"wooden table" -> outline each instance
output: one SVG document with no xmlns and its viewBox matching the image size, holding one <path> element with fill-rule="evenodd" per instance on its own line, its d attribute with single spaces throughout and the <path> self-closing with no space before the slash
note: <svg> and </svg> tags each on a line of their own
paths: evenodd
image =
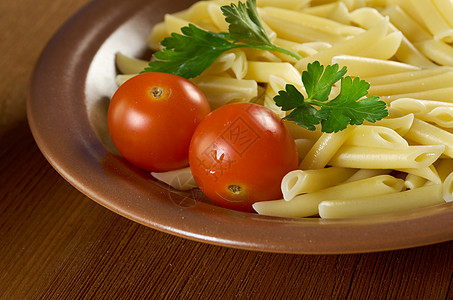
<svg viewBox="0 0 453 300">
<path fill-rule="evenodd" d="M 49 164 L 37 148 L 26 122 L 25 107 L 28 79 L 41 50 L 59 26 L 87 1 L 16 0 L 0 2 L 0 54 L 0 299 L 136 299 L 143 298 L 194 299 L 243 298 L 261 299 L 332 298 L 339 299 L 350 298 L 453 299 L 453 242 L 449 242 L 411 249 L 376 253 L 348 255 L 289 255 L 253 252 L 209 245 L 180 238 L 148 228 L 128 220 L 102 207 L 79 192 L 63 179 Z"/>
</svg>

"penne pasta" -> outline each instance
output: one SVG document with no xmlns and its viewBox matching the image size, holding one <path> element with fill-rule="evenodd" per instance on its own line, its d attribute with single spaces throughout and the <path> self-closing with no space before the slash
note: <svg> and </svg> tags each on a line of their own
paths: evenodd
<svg viewBox="0 0 453 300">
<path fill-rule="evenodd" d="M 346 37 L 353 36 L 358 34 L 364 32 L 364 30 L 360 28 L 353 26 L 345 25 L 327 18 L 320 17 L 308 14 L 303 12 L 297 11 L 292 8 L 288 9 L 284 9 L 276 7 L 272 7 L 268 6 L 260 10 L 268 15 L 281 20 L 290 22 L 301 26 L 306 28 L 310 28 L 320 32 Z M 267 17 L 263 17 L 264 19 Z"/>
<path fill-rule="evenodd" d="M 127 56 L 121 53 L 116 53 L 115 58 L 115 63 L 117 67 L 122 74 L 137 74 L 144 70 L 148 65 L 148 61 L 138 59 Z"/>
<path fill-rule="evenodd" d="M 285 82 L 296 85 L 300 84 L 301 78 L 301 74 L 290 63 L 284 62 L 270 62 L 248 61 L 248 71 L 244 78 L 245 79 L 254 80 L 258 82 L 270 82 L 270 75 L 276 76 L 282 78 Z"/>
<path fill-rule="evenodd" d="M 404 148 L 408 146 L 408 144 L 406 140 L 394 130 L 386 127 L 380 126 L 363 125 L 361 126 L 357 126 L 346 140 L 345 139 L 344 145 L 359 146 L 367 147 L 386 148 Z"/>
<path fill-rule="evenodd" d="M 437 184 L 442 182 L 442 181 L 436 169 L 433 165 L 431 165 L 426 167 L 420 168 L 404 168 L 398 169 L 396 170 L 402 172 L 406 173 L 422 178 L 426 180 Z"/>
<path fill-rule="evenodd" d="M 349 39 L 339 42 L 335 44 L 330 48 L 307 57 L 300 60 L 296 63 L 296 68 L 299 70 L 303 70 L 308 63 L 316 60 L 325 65 L 331 63 L 333 57 L 341 54 L 346 55 L 354 55 L 362 50 L 374 45 L 378 41 L 385 37 L 388 31 L 389 22 L 388 19 L 385 19 L 381 22 L 380 22 L 368 30 L 353 37 Z"/>
<path fill-rule="evenodd" d="M 332 168 L 327 168 L 311 170 L 297 170 L 289 172 L 282 180 L 281 186 L 282 188 L 283 198 L 287 201 L 289 201 L 299 194 L 312 193 L 338 184 L 346 180 L 357 171 L 354 169 L 339 168 L 331 167 Z"/>
<path fill-rule="evenodd" d="M 434 123 L 440 126 L 440 127 L 451 128 L 453 127 L 453 103 L 443 102 L 437 101 L 416 99 L 410 98 L 401 98 L 391 102 L 389 108 L 390 114 L 395 115 L 404 115 L 409 113 L 413 113 L 418 119 L 429 122 Z"/>
<path fill-rule="evenodd" d="M 420 68 L 415 66 L 399 62 L 380 59 L 356 56 L 344 55 L 341 55 L 332 57 L 332 63 L 337 63 L 341 67 L 347 66 L 348 70 L 348 74 L 352 76 L 373 77 L 405 72 L 415 70 L 419 70 Z M 368 81 L 373 82 L 372 79 Z"/>
<path fill-rule="evenodd" d="M 428 181 L 424 178 L 413 174 L 407 174 L 406 178 L 405 179 L 405 185 L 409 190 L 412 189 L 418 188 L 424 186 L 427 182 Z"/>
<path fill-rule="evenodd" d="M 445 20 L 440 12 L 436 7 L 431 0 L 408 0 L 411 1 L 413 6 L 418 13 L 425 25 L 431 33 L 435 40 L 443 40 L 449 43 L 453 42 L 453 30 Z M 451 14 L 449 17 L 451 18 Z"/>
<path fill-rule="evenodd" d="M 431 39 L 432 38 L 429 32 L 421 24 L 415 21 L 419 19 L 417 15 L 415 18 L 408 14 L 398 5 L 390 5 L 382 10 L 382 14 L 389 17 L 392 24 L 398 29 L 412 42 L 419 42 Z"/>
<path fill-rule="evenodd" d="M 446 178 L 443 185 L 443 191 L 442 189 L 443 199 L 447 202 L 452 202 L 453 200 L 453 172 L 446 177 Z"/>
<path fill-rule="evenodd" d="M 233 78 L 218 76 L 205 76 L 196 78 L 191 80 L 197 85 L 207 98 L 212 110 L 233 101 L 244 102 L 248 102 L 257 96 L 258 89 L 256 81 L 252 80 L 241 80 Z"/>
<path fill-rule="evenodd" d="M 415 92 L 411 92 L 403 94 L 399 94 L 387 96 L 382 96 L 380 100 L 384 100 L 386 103 L 390 103 L 396 99 L 405 98 L 427 99 L 430 100 L 448 102 L 453 102 L 453 87 L 446 87 L 442 88 L 424 91 Z"/>
<path fill-rule="evenodd" d="M 446 88 L 450 86 L 450 82 L 453 82 L 453 72 L 446 72 L 428 78 L 416 79 L 409 81 L 403 82 L 391 83 L 383 85 L 371 85 L 369 90 L 369 94 L 374 95 L 384 96 L 393 95 L 397 95 L 427 91 L 439 89 Z"/>
<path fill-rule="evenodd" d="M 191 172 L 189 167 L 187 168 L 179 169 L 171 171 L 165 172 L 152 172 L 151 175 L 155 178 L 165 183 L 178 190 L 189 190 L 197 187 L 197 186 Z"/>
<path fill-rule="evenodd" d="M 420 120 L 416 118 L 413 123 L 411 129 L 406 133 L 405 137 L 418 143 L 424 145 L 440 145 L 444 147 L 443 153 L 448 156 L 453 158 L 453 134 L 447 131 L 426 122 Z"/>
<path fill-rule="evenodd" d="M 370 147 L 342 146 L 327 164 L 338 167 L 351 168 L 380 169 L 422 168 L 433 164 L 441 155 L 446 147 L 440 143 L 439 145 L 419 146 L 409 146 L 403 149 L 394 149 L 382 148 L 378 149 Z"/>
<path fill-rule="evenodd" d="M 293 217 L 291 218 L 312 216 L 318 214 L 318 205 L 323 201 L 327 199 L 350 199 L 366 197 L 372 195 L 384 195 L 401 191 L 404 185 L 404 180 L 393 177 L 389 175 L 382 175 L 374 177 L 342 184 L 338 185 L 312 193 L 299 195 L 295 197 L 290 201 L 280 200 L 257 202 L 253 205 L 254 210 L 262 215 L 285 217 Z"/>
<path fill-rule="evenodd" d="M 350 126 L 346 129 L 340 132 L 327 134 L 328 133 L 323 133 L 319 138 L 314 145 L 307 154 L 302 162 L 301 161 L 300 168 L 303 169 L 317 169 L 324 168 L 327 164 L 349 137 L 355 128 Z"/>
<path fill-rule="evenodd" d="M 319 213 L 322 218 L 350 218 L 384 214 L 410 210 L 412 209 L 421 208 L 444 203 L 441 184 L 430 185 L 395 193 L 368 197 L 359 199 L 341 200 L 328 200 L 322 201 L 319 205 Z"/>
<path fill-rule="evenodd" d="M 415 45 L 419 50 L 421 52 L 427 57 L 437 63 L 441 65 L 453 67 L 453 48 L 451 45 L 444 42 L 440 40 L 431 39 L 429 40 L 417 43 Z"/>
</svg>

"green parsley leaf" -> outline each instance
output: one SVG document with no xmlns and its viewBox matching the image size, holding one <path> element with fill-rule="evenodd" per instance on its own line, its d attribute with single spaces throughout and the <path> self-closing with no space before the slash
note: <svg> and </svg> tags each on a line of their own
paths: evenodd
<svg viewBox="0 0 453 300">
<path fill-rule="evenodd" d="M 229 29 L 230 39 L 236 42 L 242 42 L 251 45 L 255 45 L 272 44 L 260 21 L 256 8 L 255 0 L 252 1 L 248 0 L 246 4 L 239 2 L 237 7 L 234 3 L 229 6 L 222 6 L 221 10 L 225 17 L 226 22 L 230 24 Z"/>
<path fill-rule="evenodd" d="M 337 132 L 343 130 L 349 125 L 360 125 L 366 120 L 373 123 L 387 116 L 388 114 L 385 102 L 379 100 L 378 96 L 365 97 L 368 93 L 369 83 L 357 77 L 353 80 L 350 76 L 344 77 L 347 71 L 346 66 L 339 71 L 339 66 L 337 64 L 333 65 L 329 65 L 325 68 L 316 61 L 307 66 L 307 70 L 302 73 L 302 80 L 308 96 L 306 99 L 293 85 L 286 85 L 285 90 L 279 92 L 274 98 L 275 103 L 285 111 L 291 111 L 284 119 L 291 121 L 310 130 L 315 130 L 315 125 L 321 124 L 321 131 L 328 133 Z M 340 93 L 333 99 L 328 99 L 333 85 L 341 79 L 341 86 Z"/>
<path fill-rule="evenodd" d="M 230 24 L 228 33 L 217 33 L 206 31 L 191 24 L 180 29 L 182 34 L 173 33 L 161 42 L 163 49 L 152 56 L 156 59 L 150 62 L 148 66 L 143 72 L 161 72 L 170 73 L 184 77 L 188 79 L 198 76 L 214 62 L 222 53 L 235 48 L 250 48 L 262 50 L 277 51 L 294 57 L 300 59 L 299 55 L 289 50 L 276 46 L 271 42 L 260 21 L 256 7 L 256 0 L 247 0 L 246 4 L 238 1 L 238 5 L 233 4 L 220 7 L 223 13 L 226 21 Z"/>
<path fill-rule="evenodd" d="M 148 67 L 143 72 L 158 72 L 171 73 L 186 78 L 196 77 L 211 65 L 221 54 L 238 46 L 225 39 L 225 35 L 206 31 L 199 28 L 192 24 L 190 24 L 186 27 L 181 28 L 182 34 L 172 33 L 171 36 L 163 40 L 161 44 L 164 48 L 160 51 L 155 53 L 154 56 L 157 60 L 150 62 Z"/>
</svg>

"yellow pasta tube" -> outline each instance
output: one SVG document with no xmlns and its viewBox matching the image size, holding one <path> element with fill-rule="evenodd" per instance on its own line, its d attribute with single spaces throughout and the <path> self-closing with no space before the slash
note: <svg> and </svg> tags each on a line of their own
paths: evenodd
<svg viewBox="0 0 453 300">
<path fill-rule="evenodd" d="M 381 175 L 385 175 L 391 173 L 392 170 L 386 169 L 359 169 L 349 178 L 344 183 L 349 182 L 356 181 Z"/>
<path fill-rule="evenodd" d="M 423 145 L 442 145 L 445 147 L 444 154 L 450 157 L 453 157 L 453 134 L 449 132 L 431 124 L 421 120 L 415 118 L 412 126 L 410 130 L 406 133 L 405 137 L 415 142 L 419 143 Z"/>
<path fill-rule="evenodd" d="M 368 147 L 387 148 L 404 148 L 408 146 L 407 141 L 393 129 L 381 126 L 361 125 L 362 126 L 357 126 L 351 134 L 346 140 L 344 144 L 347 145 Z"/>
<path fill-rule="evenodd" d="M 389 23 L 387 18 L 386 18 L 368 30 L 353 37 L 349 39 L 339 42 L 335 44 L 330 48 L 310 56 L 302 59 L 296 64 L 296 69 L 303 70 L 309 62 L 317 60 L 323 65 L 330 64 L 333 57 L 341 54 L 346 55 L 354 55 L 364 49 L 368 47 L 372 47 L 375 43 L 383 38 L 387 34 L 388 28 Z"/>
<path fill-rule="evenodd" d="M 422 53 L 435 62 L 441 65 L 448 66 L 453 66 L 453 48 L 451 45 L 444 42 L 440 40 L 436 40 L 432 39 L 433 40 L 429 40 L 417 43 L 415 45 Z"/>
<path fill-rule="evenodd" d="M 276 7 L 266 7 L 261 10 L 270 16 L 274 17 L 283 21 L 287 21 L 307 28 L 311 28 L 318 31 L 345 37 L 357 35 L 365 30 L 354 26 L 345 25 L 327 18 L 324 18 L 308 14 L 303 12 L 297 11 L 292 8 L 288 9 L 284 9 Z"/>
<path fill-rule="evenodd" d="M 324 168 L 331 159 L 351 134 L 356 127 L 350 126 L 344 130 L 336 133 L 323 133 L 312 148 L 307 154 L 303 160 L 300 165 L 300 169 L 317 169 Z"/>
<path fill-rule="evenodd" d="M 441 180 L 442 181 L 444 181 L 449 174 L 453 172 L 453 160 L 452 160 L 448 158 L 440 158 L 436 163 L 436 169 Z"/>
<path fill-rule="evenodd" d="M 324 42 L 315 42 L 299 43 L 280 38 L 277 38 L 274 42 L 276 45 L 287 49 L 297 53 L 298 54 L 302 57 L 304 57 L 315 54 L 316 53 L 321 49 L 326 49 L 331 47 L 332 46 L 328 43 Z M 286 56 L 288 60 L 288 61 L 293 58 Z M 296 61 L 298 60 L 294 60 L 294 62 Z"/>
<path fill-rule="evenodd" d="M 380 57 L 375 54 L 368 57 L 382 58 L 386 59 L 389 58 L 394 54 L 397 59 L 402 62 L 420 66 L 434 66 L 434 64 L 421 54 L 413 45 L 391 22 L 389 25 L 389 31 L 393 32 L 393 36 L 397 31 L 399 36 L 399 42 L 395 39 L 398 37 L 393 37 L 396 44 L 393 46 L 399 46 L 395 49 L 381 49 L 389 53 Z M 377 9 L 369 7 L 363 7 L 351 12 L 350 16 L 352 22 L 359 24 L 362 27 L 368 29 L 385 18 Z M 379 43 L 383 48 L 388 43 Z M 385 37 L 388 39 L 392 37 L 391 35 Z M 362 53 L 359 55 L 368 56 Z M 389 54 L 393 52 L 393 54 Z"/>
<path fill-rule="evenodd" d="M 221 2 L 219 1 L 214 2 L 212 1 L 200 1 L 196 2 L 186 9 L 183 10 L 172 14 L 180 19 L 184 19 L 193 22 L 199 22 L 206 19 L 210 18 L 208 8 L 212 3 Z M 219 5 L 223 5 L 224 4 L 218 3 Z"/>
<path fill-rule="evenodd" d="M 116 79 L 116 82 L 118 86 L 120 86 L 129 79 L 137 75 L 138 74 L 118 74 L 115 79 Z"/>
<path fill-rule="evenodd" d="M 446 178 L 443 184 L 443 192 L 442 190 L 443 195 L 443 199 L 447 202 L 452 202 L 453 200 L 453 172 L 446 177 Z"/>
<path fill-rule="evenodd" d="M 406 13 L 400 6 L 396 5 L 390 5 L 382 10 L 382 14 L 387 16 L 390 18 L 390 22 L 396 26 L 411 42 L 418 42 L 430 39 L 432 38 L 431 34 L 419 23 L 415 21 L 414 17 Z M 415 18 L 418 19 L 418 17 Z"/>
<path fill-rule="evenodd" d="M 413 2 L 413 6 L 417 11 L 419 15 L 436 40 L 444 40 L 449 43 L 453 41 L 453 31 L 440 13 L 435 6 L 431 0 L 409 0 Z M 450 18 L 453 16 L 449 16 Z"/>
<path fill-rule="evenodd" d="M 445 145 L 415 146 L 409 146 L 403 149 L 395 149 L 363 147 L 349 146 L 345 145 L 339 149 L 332 159 L 328 163 L 328 165 L 339 167 L 352 168 L 381 169 L 421 168 L 426 167 L 432 164 L 438 159 L 445 149 Z"/>
<path fill-rule="evenodd" d="M 346 66 L 348 69 L 348 75 L 353 76 L 360 76 L 361 78 L 368 77 L 372 78 L 378 76 L 382 76 L 390 74 L 399 73 L 421 69 L 419 67 L 399 62 L 366 57 L 346 55 L 337 55 L 332 58 L 332 64 L 338 63 L 340 67 Z M 372 83 L 372 79 L 370 80 L 366 79 Z"/>
<path fill-rule="evenodd" d="M 338 185 L 312 193 L 299 195 L 295 197 L 290 201 L 280 200 L 266 201 L 254 203 L 253 207 L 258 214 L 265 215 L 283 217 L 306 217 L 318 214 L 318 206 L 324 199 L 351 199 L 365 197 L 372 195 L 379 195 L 392 193 L 401 191 L 404 185 L 404 180 L 388 175 L 382 175 L 374 177 L 342 184 Z"/>
<path fill-rule="evenodd" d="M 147 44 L 151 50 L 158 51 L 161 49 L 161 44 L 160 44 L 163 39 L 168 36 L 167 30 L 164 22 L 162 22 L 155 25 L 154 25 L 149 34 L 147 38 Z"/>
<path fill-rule="evenodd" d="M 399 32 L 393 32 L 389 34 L 377 42 L 371 47 L 366 48 L 356 53 L 357 56 L 360 56 L 383 60 L 392 58 L 397 52 L 400 47 L 403 37 L 402 33 L 398 31 Z"/>
<path fill-rule="evenodd" d="M 438 11 L 443 17 L 444 21 L 449 24 L 450 28 L 453 28 L 453 17 L 452 19 L 453 13 L 453 5 L 452 1 L 448 0 L 432 0 L 433 3 L 436 7 Z"/>
<path fill-rule="evenodd" d="M 390 194 L 375 196 L 369 196 L 365 198 L 346 200 L 332 200 L 322 201 L 319 206 L 319 213 L 322 218 L 349 218 L 385 214 L 426 207 L 444 203 L 441 184 L 434 184 L 410 190 Z"/>
<path fill-rule="evenodd" d="M 414 118 L 414 114 L 411 113 L 400 117 L 388 117 L 378 121 L 374 123 L 367 122 L 367 121 L 363 123 L 365 124 L 373 126 L 380 126 L 387 127 L 392 129 L 400 135 L 403 136 L 409 131 L 412 125 Z"/>
<path fill-rule="evenodd" d="M 326 18 L 330 15 L 332 11 L 335 11 L 340 3 L 344 5 L 342 2 L 326 3 L 321 4 L 315 3 L 314 4 L 313 0 L 311 2 L 311 6 L 308 7 L 303 9 L 303 12 L 312 15 L 320 17 Z"/>
<path fill-rule="evenodd" d="M 326 18 L 328 18 L 343 24 L 347 24 L 347 25 L 351 24 L 349 9 L 347 7 L 344 3 L 344 2 L 339 1 L 339 2 L 334 3 L 334 7 L 326 14 Z"/>
<path fill-rule="evenodd" d="M 310 0 L 301 0 L 297 1 L 291 0 L 257 0 L 257 3 L 256 1 L 258 7 L 268 7 L 266 6 L 276 7 L 295 10 L 300 10 L 305 8 L 310 4 Z"/>
<path fill-rule="evenodd" d="M 244 79 L 255 80 L 259 82 L 269 82 L 270 75 L 277 76 L 281 78 L 287 83 L 298 85 L 300 85 L 301 79 L 301 75 L 290 63 L 284 62 L 268 62 L 248 61 L 248 71 Z"/>
<path fill-rule="evenodd" d="M 172 32 L 177 33 L 181 33 L 181 28 L 185 26 L 188 26 L 189 23 L 193 23 L 194 22 L 190 22 L 185 19 L 175 16 L 177 15 L 171 14 L 166 14 L 164 18 L 164 22 L 166 31 L 166 36 L 170 36 Z"/>
<path fill-rule="evenodd" d="M 316 141 L 317 140 L 305 139 L 296 139 L 295 141 L 298 153 L 299 161 L 300 162 L 302 161 L 309 151 L 313 146 Z"/>
<path fill-rule="evenodd" d="M 447 87 L 443 88 L 431 90 L 407 93 L 388 96 L 381 96 L 381 100 L 385 101 L 388 104 L 397 99 L 402 98 L 408 98 L 425 99 L 438 101 L 449 102 L 453 102 L 453 87 Z"/>
<path fill-rule="evenodd" d="M 121 53 L 116 53 L 115 58 L 115 63 L 120 73 L 125 74 L 135 74 L 139 73 L 144 70 L 144 68 L 148 66 L 148 61 L 143 60 L 130 57 L 125 55 Z"/>
<path fill-rule="evenodd" d="M 431 165 L 426 167 L 420 168 L 405 168 L 397 169 L 397 172 L 398 171 L 414 175 L 425 179 L 434 183 L 441 183 L 442 181 L 436 169 L 433 165 Z"/>
<path fill-rule="evenodd" d="M 222 32 L 228 32 L 228 30 L 229 24 L 225 21 L 225 17 L 222 13 L 221 8 L 220 10 L 221 5 L 214 2 L 212 2 L 208 4 L 207 8 L 206 8 L 209 15 L 209 17 L 213 23 L 217 27 L 217 31 Z"/>
<path fill-rule="evenodd" d="M 283 198 L 287 201 L 289 201 L 299 194 L 312 193 L 338 184 L 346 180 L 356 172 L 356 169 L 352 169 L 331 167 L 327 168 L 312 170 L 294 170 L 285 175 L 281 183 L 281 187 Z"/>
<path fill-rule="evenodd" d="M 319 128 L 318 128 L 314 131 L 309 130 L 303 127 L 298 125 L 291 121 L 288 121 L 284 120 L 284 122 L 286 126 L 289 130 L 291 134 L 294 139 L 309 139 L 316 140 L 320 138 L 323 133 L 321 132 Z"/>
<path fill-rule="evenodd" d="M 210 75 L 212 76 L 200 76 L 191 80 L 195 84 L 196 84 L 205 95 L 212 109 L 214 109 L 234 100 L 235 101 L 247 102 L 258 95 L 258 86 L 255 80 L 241 80 L 234 78 Z"/>
<path fill-rule="evenodd" d="M 444 102 L 409 98 L 401 98 L 391 102 L 389 108 L 389 113 L 393 115 L 402 115 L 412 113 L 419 119 L 425 121 L 431 122 L 437 124 L 442 127 L 449 128 L 453 128 L 453 103 Z"/>
<path fill-rule="evenodd" d="M 413 174 L 407 174 L 406 178 L 405 179 L 405 185 L 407 188 L 408 189 L 413 189 L 424 186 L 425 185 L 427 181 L 426 179 Z"/>
<path fill-rule="evenodd" d="M 416 79 L 409 81 L 393 83 L 382 85 L 371 85 L 369 89 L 369 94 L 374 95 L 378 95 L 382 96 L 403 94 L 434 90 L 442 88 L 451 87 L 451 82 L 453 82 L 453 72 L 445 72 L 445 73 L 432 76 L 428 78 Z"/>
<path fill-rule="evenodd" d="M 339 35 L 329 32 L 320 31 L 316 29 L 308 27 L 305 27 L 299 24 L 296 24 L 287 20 L 276 18 L 272 15 L 266 13 L 262 15 L 263 21 L 275 32 L 278 38 L 286 39 L 290 41 L 301 43 L 307 42 L 322 41 L 332 43 L 340 41 L 346 38 L 343 36 Z"/>
<path fill-rule="evenodd" d="M 178 190 L 189 190 L 197 187 L 197 184 L 196 184 L 189 167 L 180 169 L 164 172 L 152 172 L 151 175 L 157 179 L 165 183 Z"/>
<path fill-rule="evenodd" d="M 203 72 L 202 76 L 208 74 L 219 74 L 227 72 L 232 70 L 232 75 L 238 79 L 243 79 L 245 75 L 246 75 L 248 71 L 248 67 L 247 58 L 245 52 L 239 49 L 234 49 L 224 53 L 220 55 L 210 67 Z"/>
<path fill-rule="evenodd" d="M 392 72 L 388 72 L 389 74 L 377 76 L 369 77 L 365 78 L 373 85 L 385 85 L 393 83 L 402 83 L 414 80 L 425 79 L 442 74 L 453 71 L 453 68 L 449 67 L 440 67 L 424 69 L 406 64 L 402 64 L 401 69 L 397 69 Z"/>
</svg>

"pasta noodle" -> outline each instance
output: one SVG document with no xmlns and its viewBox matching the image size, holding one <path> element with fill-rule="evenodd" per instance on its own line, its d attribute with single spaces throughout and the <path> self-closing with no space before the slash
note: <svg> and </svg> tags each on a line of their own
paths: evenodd
<svg viewBox="0 0 453 300">
<path fill-rule="evenodd" d="M 440 127 L 451 128 L 453 127 L 453 103 L 419 99 L 401 98 L 391 102 L 389 108 L 391 114 L 396 115 L 404 115 L 408 113 L 413 113 L 418 119 L 429 122 L 434 123 L 440 126 Z"/>
<path fill-rule="evenodd" d="M 306 217 L 318 214 L 318 205 L 326 199 L 350 199 L 366 197 L 372 195 L 382 195 L 401 191 L 404 185 L 404 181 L 393 177 L 389 175 L 382 175 L 361 180 L 345 183 L 311 193 L 299 195 L 289 201 L 281 200 L 258 202 L 253 205 L 254 209 L 260 214 L 273 216 L 296 217 Z"/>
<path fill-rule="evenodd" d="M 335 133 L 322 133 L 319 125 L 314 132 L 288 121 L 284 121 L 295 140 L 299 156 L 299 169 L 287 174 L 281 182 L 283 199 L 255 203 L 254 208 L 260 214 L 285 217 L 303 217 L 319 215 L 324 218 L 344 218 L 388 213 L 428 206 L 453 200 L 453 1 L 446 0 L 257 0 L 258 13 L 271 42 L 297 53 L 303 58 L 298 60 L 285 54 L 253 49 L 235 49 L 222 54 L 207 70 L 192 80 L 204 93 L 213 109 L 231 102 L 256 102 L 268 108 L 282 118 L 287 114 L 272 99 L 288 84 L 292 84 L 307 98 L 307 93 L 301 81 L 301 74 L 309 63 L 317 60 L 323 65 L 338 63 L 340 68 L 346 66 L 351 77 L 359 77 L 370 83 L 369 95 L 376 95 L 387 104 L 389 116 L 375 123 L 365 121 L 363 125 L 349 126 L 346 130 Z M 166 15 L 162 21 L 154 26 L 146 41 L 152 50 L 161 50 L 160 42 L 174 32 L 180 32 L 180 27 L 190 24 L 215 32 L 227 32 L 229 27 L 219 7 L 230 4 L 230 0 L 209 0 L 197 2 L 183 11 Z M 114 60 L 120 73 L 116 79 L 119 85 L 142 70 L 148 62 L 119 53 Z M 177 189 L 196 188 L 189 168 L 165 173 L 152 173 L 153 176 Z M 335 96 L 340 91 L 339 84 L 333 86 L 331 96 Z"/>
<path fill-rule="evenodd" d="M 387 148 L 404 148 L 408 146 L 408 144 L 406 140 L 394 130 L 387 127 L 377 126 L 364 125 L 362 126 L 358 126 L 353 130 L 351 134 L 346 140 L 344 144 L 347 145 L 368 147 Z"/>
<path fill-rule="evenodd" d="M 338 200 L 324 200 L 319 205 L 319 213 L 322 218 L 344 218 L 359 217 L 405 211 L 444 203 L 441 184 L 434 184 L 400 192 L 376 196 L 372 196 L 360 199 Z"/>
<path fill-rule="evenodd" d="M 435 144 L 440 145 L 445 149 L 443 153 L 449 157 L 453 158 L 453 134 L 447 131 L 426 122 L 414 118 L 414 122 L 411 128 L 405 136 L 410 139 L 419 143 L 423 145 Z"/>
<path fill-rule="evenodd" d="M 350 127 L 343 131 L 336 133 L 326 134 L 328 133 L 323 133 L 310 150 L 306 155 L 300 166 L 301 169 L 313 169 L 324 168 L 338 150 L 345 142 L 349 137 L 354 128 Z"/>
<path fill-rule="evenodd" d="M 181 190 L 189 190 L 195 188 L 197 186 L 190 170 L 190 168 L 181 169 L 165 172 L 152 172 L 151 175 L 157 179 L 167 184 L 176 189 Z"/>
<path fill-rule="evenodd" d="M 409 146 L 401 149 L 394 149 L 382 148 L 378 149 L 370 147 L 342 146 L 329 162 L 328 164 L 332 166 L 351 168 L 380 169 L 418 168 L 424 168 L 434 163 L 441 155 L 444 151 L 445 147 L 444 145 L 428 145 L 426 146 L 419 145 L 415 146 Z"/>
<path fill-rule="evenodd" d="M 310 193 L 341 183 L 347 179 L 357 171 L 353 169 L 330 167 L 332 168 L 327 168 L 311 170 L 296 170 L 288 173 L 283 179 L 281 184 L 282 188 L 283 198 L 288 201 L 292 199 L 299 194 Z"/>
</svg>

